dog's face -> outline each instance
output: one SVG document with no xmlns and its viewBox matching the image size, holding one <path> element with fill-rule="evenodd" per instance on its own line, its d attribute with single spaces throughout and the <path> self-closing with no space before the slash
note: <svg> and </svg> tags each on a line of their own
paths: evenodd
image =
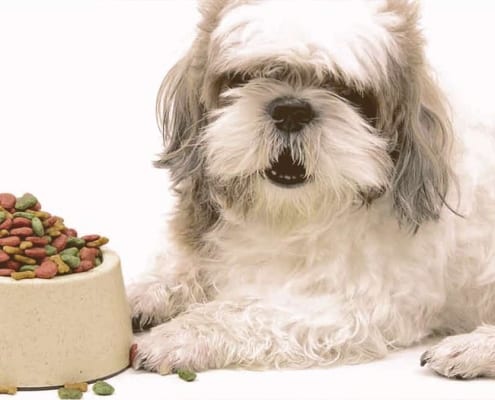
<svg viewBox="0 0 495 400">
<path fill-rule="evenodd" d="M 309 1 L 258 0 L 254 1 L 210 0 L 202 2 L 203 19 L 198 37 L 189 52 L 166 77 L 159 98 L 158 108 L 163 124 L 167 147 L 159 165 L 170 167 L 176 185 L 187 191 L 190 202 L 209 203 L 207 210 L 239 216 L 261 217 L 277 224 L 290 220 L 325 219 L 382 195 L 390 195 L 400 219 L 416 227 L 424 221 L 437 218 L 447 189 L 449 126 L 441 97 L 429 76 L 423 57 L 423 42 L 416 25 L 417 7 L 407 0 L 357 1 L 347 0 Z"/>
</svg>

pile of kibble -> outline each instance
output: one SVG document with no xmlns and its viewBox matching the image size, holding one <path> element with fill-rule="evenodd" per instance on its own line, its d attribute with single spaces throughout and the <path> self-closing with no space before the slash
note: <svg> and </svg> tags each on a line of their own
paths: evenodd
<svg viewBox="0 0 495 400">
<path fill-rule="evenodd" d="M 11 277 L 17 280 L 29 278 L 41 278 L 48 279 L 56 276 L 88 271 L 102 263 L 102 253 L 100 247 L 108 243 L 108 239 L 99 235 L 89 235 L 78 237 L 77 231 L 66 226 L 63 218 L 51 214 L 43 210 L 40 203 L 34 195 L 27 193 L 18 198 L 9 193 L 0 193 L 0 277 Z"/>
</svg>

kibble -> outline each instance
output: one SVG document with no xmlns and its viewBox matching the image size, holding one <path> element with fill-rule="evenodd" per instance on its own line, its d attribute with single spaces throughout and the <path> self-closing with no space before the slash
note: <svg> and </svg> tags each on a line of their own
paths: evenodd
<svg viewBox="0 0 495 400">
<path fill-rule="evenodd" d="M 27 279 L 35 278 L 36 276 L 34 271 L 25 271 L 21 272 L 12 272 L 10 276 L 14 279 L 16 280 L 20 280 Z"/>
<path fill-rule="evenodd" d="M 21 197 L 17 199 L 15 205 L 15 209 L 20 211 L 24 211 L 35 206 L 38 201 L 37 200 L 32 194 L 28 193 L 26 193 Z"/>
<path fill-rule="evenodd" d="M 49 258 L 52 260 L 57 264 L 58 273 L 61 274 L 65 274 L 71 272 L 71 268 L 61 259 L 60 255 L 57 254 Z"/>
<path fill-rule="evenodd" d="M 29 271 L 33 271 L 37 268 L 36 267 L 35 265 L 24 265 L 20 267 L 18 271 L 20 272 Z"/>
<path fill-rule="evenodd" d="M 34 233 L 36 236 L 43 236 L 44 234 L 44 229 L 43 225 L 41 221 L 38 217 L 34 217 L 31 221 L 31 225 Z"/>
<path fill-rule="evenodd" d="M 66 254 L 62 255 L 61 254 L 61 259 L 68 265 L 73 269 L 78 267 L 81 261 L 79 257 Z"/>
<path fill-rule="evenodd" d="M 21 244 L 21 242 L 20 238 L 13 236 L 9 237 L 1 238 L 0 241 L 0 246 L 13 246 L 13 247 L 17 246 Z"/>
<path fill-rule="evenodd" d="M 0 394 L 7 394 L 12 395 L 16 394 L 17 390 L 18 389 L 14 386 L 0 386 Z"/>
<path fill-rule="evenodd" d="M 36 277 L 46 279 L 48 279 L 52 278 L 57 275 L 58 270 L 57 265 L 54 261 L 48 259 L 48 260 L 42 262 L 41 265 L 34 270 Z"/>
<path fill-rule="evenodd" d="M 3 246 L 3 251 L 8 254 L 11 255 L 18 254 L 22 254 L 23 250 L 17 247 L 7 246 Z"/>
<path fill-rule="evenodd" d="M 104 381 L 99 381 L 95 382 L 92 388 L 94 393 L 98 395 L 111 395 L 113 394 L 115 390 L 113 386 Z"/>
<path fill-rule="evenodd" d="M 197 376 L 195 372 L 187 370 L 178 370 L 177 373 L 180 379 L 190 382 L 195 380 Z"/>
<path fill-rule="evenodd" d="M 15 260 L 22 263 L 30 265 L 36 265 L 36 261 L 35 259 L 30 257 L 17 254 L 16 254 L 14 255 L 13 256 L 14 260 Z"/>
<path fill-rule="evenodd" d="M 16 202 L 16 198 L 13 194 L 7 193 L 1 193 L 0 196 L 0 207 L 2 207 L 5 209 L 10 209 L 14 208 Z"/>
<path fill-rule="evenodd" d="M 29 241 L 21 241 L 19 245 L 20 249 L 25 250 L 33 247 L 33 243 Z M 18 239 L 19 241 L 21 240 L 19 239 Z M 13 238 L 15 238 L 14 236 Z"/>
<path fill-rule="evenodd" d="M 65 388 L 59 388 L 58 391 L 58 395 L 60 399 L 81 399 L 83 395 L 83 394 L 80 390 L 76 389 L 71 389 L 67 388 L 63 387 Z"/>
<path fill-rule="evenodd" d="M 64 388 L 69 389 L 74 389 L 78 390 L 82 392 L 87 392 L 88 386 L 89 385 L 85 382 L 80 382 L 76 383 L 68 383 L 64 384 Z"/>
<path fill-rule="evenodd" d="M 43 210 L 40 203 L 34 195 L 27 193 L 18 198 L 9 193 L 0 193 L 0 277 L 10 277 L 17 280 L 34 278 L 49 279 L 59 275 L 64 275 L 88 271 L 100 265 L 102 261 L 102 254 L 101 247 L 108 242 L 108 238 L 96 234 L 92 234 L 79 237 L 76 230 L 65 225 L 63 218 L 49 213 Z"/>
</svg>

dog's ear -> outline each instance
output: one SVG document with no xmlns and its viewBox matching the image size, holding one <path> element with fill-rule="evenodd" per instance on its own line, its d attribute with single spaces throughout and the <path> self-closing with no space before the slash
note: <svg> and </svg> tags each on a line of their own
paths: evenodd
<svg viewBox="0 0 495 400">
<path fill-rule="evenodd" d="M 197 143 L 205 112 L 200 100 L 200 95 L 202 75 L 195 56 L 195 44 L 189 51 L 168 73 L 165 77 L 158 92 L 156 109 L 158 122 L 163 134 L 164 150 L 159 159 L 154 164 L 157 168 L 169 168 L 174 184 L 177 184 L 199 168 L 201 160 Z"/>
<path fill-rule="evenodd" d="M 452 140 L 452 130 L 446 109 L 434 83 L 422 76 L 422 82 L 418 82 L 417 90 L 410 89 L 407 97 L 398 107 L 396 111 L 397 136 L 392 154 L 395 164 L 395 168 L 392 183 L 392 190 L 395 208 L 401 220 L 405 221 L 416 229 L 425 221 L 439 219 L 440 211 L 445 204 L 445 199 L 452 177 L 450 165 L 450 152 Z"/>
<path fill-rule="evenodd" d="M 198 6 L 200 17 L 198 25 L 198 33 L 189 51 L 166 75 L 159 90 L 156 109 L 158 122 L 163 134 L 164 144 L 164 150 L 159 159 L 153 164 L 157 167 L 170 169 L 174 186 L 200 169 L 201 163 L 200 145 L 198 146 L 199 133 L 205 123 L 205 108 L 201 100 L 201 95 L 207 60 L 207 49 L 209 45 L 209 36 L 219 22 L 219 16 L 223 9 L 236 1 L 232 0 L 200 0 Z"/>
<path fill-rule="evenodd" d="M 432 77 L 424 55 L 424 40 L 418 26 L 418 2 L 405 0 L 388 0 L 389 7 L 404 19 L 401 26 L 397 28 L 399 35 L 401 56 L 389 65 L 389 80 L 393 83 L 386 94 L 393 102 L 388 130 L 391 134 L 391 154 L 395 167 L 391 185 L 394 205 L 400 221 L 416 231 L 423 222 L 439 219 L 442 206 L 447 206 L 446 197 L 450 185 L 454 180 L 450 165 L 452 144 L 454 140 L 448 106 L 438 85 Z"/>
</svg>

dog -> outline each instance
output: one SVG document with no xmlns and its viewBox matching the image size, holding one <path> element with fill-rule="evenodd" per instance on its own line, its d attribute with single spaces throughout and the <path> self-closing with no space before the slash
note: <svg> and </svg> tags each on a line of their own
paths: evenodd
<svg viewBox="0 0 495 400">
<path fill-rule="evenodd" d="M 495 377 L 495 115 L 457 106 L 464 95 L 442 81 L 428 60 L 426 41 L 422 34 L 419 3 L 409 0 L 329 0 L 325 1 L 229 0 L 200 0 L 201 19 L 193 46 L 166 76 L 159 91 L 157 110 L 166 145 L 155 166 L 168 169 L 178 201 L 170 222 L 170 236 L 164 243 L 152 273 L 127 288 L 135 329 L 145 331 L 134 339 L 132 366 L 169 375 L 178 369 L 202 370 L 233 367 L 252 369 L 323 367 L 343 363 L 359 363 L 383 357 L 390 351 L 411 346 L 434 334 L 446 336 L 421 356 L 421 363 L 447 378 Z M 455 78 L 475 86 L 476 70 Z"/>
</svg>

